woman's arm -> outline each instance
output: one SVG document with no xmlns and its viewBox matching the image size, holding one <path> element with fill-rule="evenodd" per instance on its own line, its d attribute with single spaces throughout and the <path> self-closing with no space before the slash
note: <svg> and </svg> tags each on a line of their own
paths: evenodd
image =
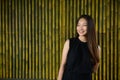
<svg viewBox="0 0 120 80">
<path fill-rule="evenodd" d="M 99 67 L 100 62 L 99 64 L 99 62 L 95 64 L 93 68 L 93 72 L 96 73 Z M 99 59 L 101 56 L 100 57 L 101 50 L 100 45 L 99 47 L 98 45 L 98 49 Z"/>
<path fill-rule="evenodd" d="M 69 40 L 65 40 L 67 41 L 65 42 L 62 54 L 62 58 L 60 67 L 58 75 L 58 79 L 56 80 L 62 80 L 63 72 L 64 72 L 64 68 L 66 61 L 69 48 Z"/>
</svg>

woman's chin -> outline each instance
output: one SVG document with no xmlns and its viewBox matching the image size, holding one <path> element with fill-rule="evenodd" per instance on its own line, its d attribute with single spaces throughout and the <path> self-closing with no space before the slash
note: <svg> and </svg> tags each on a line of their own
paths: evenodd
<svg viewBox="0 0 120 80">
<path fill-rule="evenodd" d="M 85 36 L 85 34 L 83 33 L 80 34 L 79 32 L 79 36 Z"/>
</svg>

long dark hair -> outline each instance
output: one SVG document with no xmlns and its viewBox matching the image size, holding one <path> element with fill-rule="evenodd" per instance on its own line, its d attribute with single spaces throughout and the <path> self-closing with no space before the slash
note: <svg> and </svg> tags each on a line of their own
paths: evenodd
<svg viewBox="0 0 120 80">
<path fill-rule="evenodd" d="M 95 63 L 99 62 L 99 57 L 98 50 L 98 46 L 96 38 L 95 24 L 95 23 L 91 16 L 87 15 L 82 15 L 78 18 L 77 23 L 78 25 L 78 21 L 82 18 L 84 18 L 87 22 L 87 32 L 86 37 L 88 45 L 88 47 L 92 56 L 92 58 Z M 77 38 L 79 36 L 78 32 L 77 34 Z M 76 26 L 77 26 L 77 25 L 76 24 Z"/>
</svg>

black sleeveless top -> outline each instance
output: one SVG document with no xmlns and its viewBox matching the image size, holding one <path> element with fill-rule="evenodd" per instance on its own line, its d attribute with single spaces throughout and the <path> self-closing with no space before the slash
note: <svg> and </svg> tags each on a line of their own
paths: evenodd
<svg viewBox="0 0 120 80">
<path fill-rule="evenodd" d="M 88 48 L 87 42 L 84 42 L 80 41 L 78 37 L 74 38 L 70 38 L 69 41 L 70 42 L 69 45 L 69 49 L 67 57 L 66 65 L 65 66 L 62 80 L 91 80 L 91 77 L 93 64 L 91 58 L 92 60 L 92 57 Z"/>
</svg>

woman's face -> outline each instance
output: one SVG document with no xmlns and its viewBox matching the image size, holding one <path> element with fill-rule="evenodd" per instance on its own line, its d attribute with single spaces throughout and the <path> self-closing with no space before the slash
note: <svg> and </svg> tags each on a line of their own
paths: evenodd
<svg viewBox="0 0 120 80">
<path fill-rule="evenodd" d="M 79 35 L 80 36 L 85 36 L 87 33 L 87 21 L 83 18 L 82 18 L 78 21 L 77 28 L 77 32 Z"/>
</svg>

